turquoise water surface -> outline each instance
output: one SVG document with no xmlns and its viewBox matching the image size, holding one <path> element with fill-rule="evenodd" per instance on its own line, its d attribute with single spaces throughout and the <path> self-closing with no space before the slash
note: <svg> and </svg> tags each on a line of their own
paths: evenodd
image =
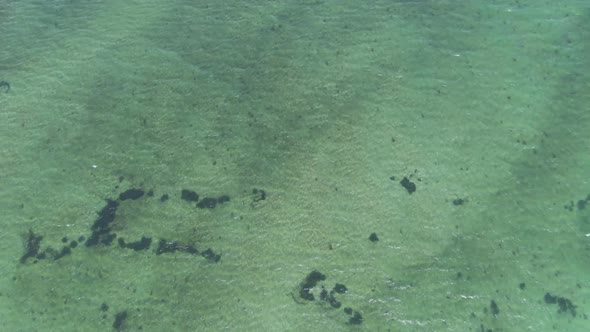
<svg viewBox="0 0 590 332">
<path fill-rule="evenodd" d="M 468 1 L 236 0 L 46 1 L 0 1 L 0 320 L 7 331 L 589 331 L 590 325 L 590 9 L 586 1 Z"/>
</svg>

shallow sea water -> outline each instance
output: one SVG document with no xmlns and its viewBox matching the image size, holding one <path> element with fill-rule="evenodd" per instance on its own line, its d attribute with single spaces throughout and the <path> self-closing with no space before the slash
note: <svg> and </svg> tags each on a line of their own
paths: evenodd
<svg viewBox="0 0 590 332">
<path fill-rule="evenodd" d="M 590 110 L 589 9 L 583 1 L 547 2 L 517 1 L 186 1 L 24 1 L 0 1 L 0 81 L 6 82 L 0 91 L 0 319 L 9 331 L 550 331 L 585 331 L 589 329 L 590 186 L 588 182 Z"/>
</svg>

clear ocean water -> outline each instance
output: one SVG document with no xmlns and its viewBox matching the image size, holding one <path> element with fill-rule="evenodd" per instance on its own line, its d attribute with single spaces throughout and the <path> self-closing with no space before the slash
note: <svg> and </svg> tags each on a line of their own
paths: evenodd
<svg viewBox="0 0 590 332">
<path fill-rule="evenodd" d="M 587 1 L 424 1 L 280 0 L 226 1 L 2 0 L 0 4 L 0 315 L 3 331 L 590 331 L 590 7 Z"/>
</svg>

